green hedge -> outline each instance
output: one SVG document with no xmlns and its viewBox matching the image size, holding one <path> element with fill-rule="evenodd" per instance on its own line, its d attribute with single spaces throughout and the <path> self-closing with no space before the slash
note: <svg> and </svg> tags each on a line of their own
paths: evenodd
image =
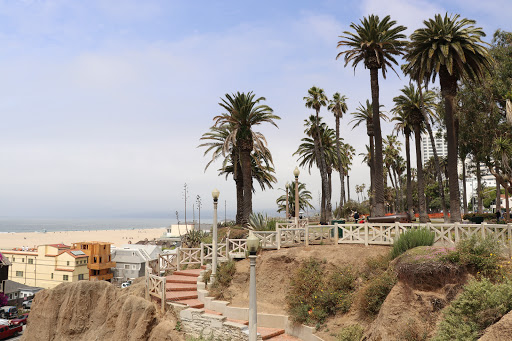
<svg viewBox="0 0 512 341">
<path fill-rule="evenodd" d="M 477 220 L 479 218 L 483 218 L 483 220 L 492 220 L 496 219 L 496 217 L 495 213 L 471 213 L 469 214 L 465 214 L 463 217 L 463 219 L 473 221 Z"/>
</svg>

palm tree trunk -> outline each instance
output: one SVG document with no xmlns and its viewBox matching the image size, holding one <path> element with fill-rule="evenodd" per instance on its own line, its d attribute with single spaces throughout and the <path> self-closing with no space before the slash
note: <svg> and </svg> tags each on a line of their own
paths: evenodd
<svg viewBox="0 0 512 341">
<path fill-rule="evenodd" d="M 375 199 L 375 216 L 385 216 L 384 195 L 383 159 L 382 144 L 382 136 L 380 122 L 379 107 L 379 93 L 378 70 L 377 68 L 370 68 L 373 115 L 373 124 L 375 143 L 375 160 L 374 164 L 375 168 L 374 171 L 375 175 L 374 179 Z"/>
<path fill-rule="evenodd" d="M 234 164 L 234 179 L 236 184 L 237 206 L 235 221 L 237 225 L 242 225 L 243 212 L 244 206 L 243 207 L 244 200 L 243 177 L 242 170 L 240 165 L 240 161 L 237 154 L 233 154 Z"/>
<path fill-rule="evenodd" d="M 476 168 L 477 188 L 477 212 L 479 213 L 483 213 L 483 208 L 482 189 L 482 179 L 480 167 L 480 163 L 478 158 L 475 158 Z"/>
<path fill-rule="evenodd" d="M 322 181 L 322 189 L 324 193 L 323 197 L 326 200 L 324 204 L 324 212 L 323 217 L 320 222 L 322 224 L 326 224 L 331 218 L 332 205 L 330 201 L 331 195 L 327 177 L 327 165 L 325 157 L 325 154 L 322 142 L 322 137 L 320 133 L 319 124 L 319 110 L 316 110 L 316 131 L 318 136 L 319 146 L 320 170 Z"/>
<path fill-rule="evenodd" d="M 401 198 L 399 193 L 400 189 L 400 186 L 399 179 L 397 176 L 397 172 L 395 168 L 393 167 L 392 169 L 396 187 L 395 186 L 396 202 L 396 206 L 397 212 L 401 212 Z"/>
<path fill-rule="evenodd" d="M 412 186 L 411 172 L 410 151 L 410 134 L 408 130 L 405 134 L 406 159 L 406 168 L 407 176 L 406 174 L 407 190 L 407 197 L 406 202 L 407 200 L 407 210 L 410 216 L 411 220 L 415 221 L 414 209 L 413 209 Z"/>
<path fill-rule="evenodd" d="M 440 194 L 441 200 L 441 206 L 443 213 L 444 222 L 447 223 L 449 219 L 448 218 L 448 214 L 445 197 L 444 188 L 440 166 L 440 163 L 434 138 L 428 115 L 425 111 L 423 105 L 421 105 L 421 110 L 428 133 L 433 151 L 434 157 L 434 163 L 436 170 L 437 176 L 438 190 Z M 420 98 L 420 102 L 423 103 L 423 96 L 421 84 L 418 78 L 417 82 Z"/>
<path fill-rule="evenodd" d="M 252 178 L 251 159 L 250 154 L 252 150 L 252 139 L 250 140 L 243 140 L 240 147 L 241 149 L 242 174 L 243 182 L 243 208 L 242 225 L 246 227 L 249 222 L 249 217 L 252 212 Z"/>
<path fill-rule="evenodd" d="M 509 196 L 508 183 L 509 182 L 505 183 L 505 218 L 507 222 L 510 220 L 510 213 L 509 200 Z"/>
<path fill-rule="evenodd" d="M 499 181 L 496 178 L 496 211 L 501 211 L 501 190 Z M 496 173 L 499 174 L 499 168 L 496 164 Z"/>
<path fill-rule="evenodd" d="M 346 175 L 347 181 L 347 187 L 346 185 L 347 192 L 346 190 L 347 194 L 347 201 L 350 201 L 350 192 L 349 177 L 348 170 Z"/>
<path fill-rule="evenodd" d="M 421 157 L 421 148 L 420 141 L 421 137 L 420 126 L 416 124 L 414 128 L 415 134 L 416 155 L 417 163 L 417 183 L 418 191 L 419 213 L 420 223 L 425 223 L 429 221 L 429 219 L 426 208 L 426 203 L 424 191 L 424 184 L 423 169 Z"/>
<path fill-rule="evenodd" d="M 465 216 L 467 214 L 468 214 L 467 195 L 466 175 L 465 156 L 463 157 L 465 158 L 461 158 L 462 163 L 462 167 L 463 187 L 463 208 Z"/>
<path fill-rule="evenodd" d="M 326 206 L 325 187 L 324 185 L 327 181 L 324 171 L 322 167 L 321 157 L 320 142 L 320 136 L 318 127 L 315 128 L 316 132 L 313 136 L 314 148 L 316 163 L 318 167 L 321 177 L 321 188 L 320 215 L 320 222 L 325 224 L 326 220 Z"/>
<path fill-rule="evenodd" d="M 375 155 L 374 146 L 374 139 L 373 135 L 369 136 L 370 140 L 370 180 L 371 184 L 370 199 L 370 212 L 371 216 L 376 216 L 375 209 L 375 184 L 374 180 L 375 176 L 375 160 L 374 153 Z M 373 127 L 373 122 L 372 125 Z"/>
<path fill-rule="evenodd" d="M 344 205 L 345 192 L 344 183 L 344 170 L 342 165 L 340 139 L 340 120 L 338 115 L 335 115 L 336 125 L 336 149 L 337 153 L 338 167 L 340 179 L 341 188 L 340 193 L 340 207 Z"/>
<path fill-rule="evenodd" d="M 455 76 L 450 75 L 444 66 L 440 70 L 440 76 L 441 92 L 445 103 L 445 123 L 447 131 L 447 136 L 448 156 L 447 160 L 448 164 L 448 172 L 450 196 L 450 218 L 451 222 L 461 222 L 460 199 L 457 166 L 458 161 L 456 131 L 454 115 L 456 106 L 455 105 L 455 98 L 457 91 L 457 80 Z"/>
</svg>

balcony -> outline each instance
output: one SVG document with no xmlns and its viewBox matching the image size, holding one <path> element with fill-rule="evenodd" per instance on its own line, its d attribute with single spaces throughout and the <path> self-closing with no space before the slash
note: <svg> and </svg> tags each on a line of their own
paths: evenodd
<svg viewBox="0 0 512 341">
<path fill-rule="evenodd" d="M 107 281 L 112 279 L 113 277 L 113 273 L 107 273 L 109 274 L 105 274 L 99 275 L 89 276 L 89 280 L 92 281 L 106 280 Z"/>
<path fill-rule="evenodd" d="M 90 263 L 88 264 L 88 268 L 92 270 L 100 270 L 112 268 L 116 267 L 116 262 L 110 261 L 111 262 L 101 263 Z"/>
</svg>

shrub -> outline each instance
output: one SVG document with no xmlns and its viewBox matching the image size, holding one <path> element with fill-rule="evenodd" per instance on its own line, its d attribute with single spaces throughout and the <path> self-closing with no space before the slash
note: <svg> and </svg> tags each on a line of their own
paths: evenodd
<svg viewBox="0 0 512 341">
<path fill-rule="evenodd" d="M 343 328 L 337 337 L 337 341 L 358 341 L 362 338 L 364 331 L 364 330 L 360 325 L 356 324 L 355 324 Z"/>
<path fill-rule="evenodd" d="M 386 271 L 368 281 L 365 287 L 361 290 L 359 302 L 360 306 L 360 310 L 368 315 L 376 315 L 379 311 L 384 301 L 391 290 L 395 284 L 397 280 L 396 275 L 391 271 Z"/>
<path fill-rule="evenodd" d="M 456 340 L 476 340 L 480 337 L 483 330 L 500 319 L 503 315 L 512 310 L 512 283 L 510 280 L 500 284 L 493 284 L 487 279 L 482 279 L 481 281 L 473 280 L 468 283 L 458 298 L 454 300 L 450 306 L 445 311 L 437 333 L 433 340 L 435 341 Z"/>
<path fill-rule="evenodd" d="M 233 260 L 221 263 L 218 265 L 216 274 L 215 281 L 211 286 L 210 291 L 210 295 L 215 297 L 217 299 L 227 299 L 226 293 L 226 289 L 230 286 L 232 280 L 236 272 L 236 264 Z"/>
<path fill-rule="evenodd" d="M 428 333 L 426 329 L 421 327 L 414 319 L 409 319 L 406 323 L 402 324 L 399 328 L 398 338 L 397 341 L 427 341 Z"/>
<path fill-rule="evenodd" d="M 360 214 L 368 214 L 370 213 L 369 208 L 369 206 L 364 203 L 359 203 L 352 200 L 346 203 L 342 206 L 338 206 L 334 211 L 333 214 L 335 218 L 347 218 L 351 216 L 353 211 L 354 212 L 356 211 Z"/>
<path fill-rule="evenodd" d="M 478 236 L 474 235 L 467 239 L 461 240 L 457 245 L 455 251 L 451 252 L 445 256 L 445 259 L 464 266 L 477 275 L 488 277 L 497 277 L 500 273 L 500 268 L 499 264 L 502 247 L 497 239 L 492 236 L 488 236 L 484 239 Z"/>
<path fill-rule="evenodd" d="M 208 239 L 208 235 L 205 231 L 197 230 L 190 230 L 182 237 L 183 243 L 187 245 L 187 247 L 191 248 L 195 247 L 199 247 L 200 243 L 204 241 L 207 237 Z"/>
<path fill-rule="evenodd" d="M 279 219 L 273 218 L 269 218 L 266 214 L 264 215 L 261 213 L 252 213 L 249 218 L 249 224 L 254 230 L 261 231 L 275 231 L 276 227 L 276 223 L 280 220 Z"/>
<path fill-rule="evenodd" d="M 329 316 L 335 315 L 338 312 L 347 312 L 351 304 L 356 276 L 350 268 L 338 268 L 328 276 L 323 269 L 320 262 L 311 258 L 301 265 L 295 274 L 291 277 L 290 290 L 286 298 L 290 317 L 296 322 L 309 324 L 322 323 Z"/>
<path fill-rule="evenodd" d="M 420 246 L 430 246 L 434 244 L 435 233 L 423 228 L 418 229 L 411 229 L 400 235 L 398 239 L 394 242 L 393 247 L 391 253 L 391 258 L 393 259 L 402 254 L 406 251 L 413 248 Z"/>
<path fill-rule="evenodd" d="M 5 294 L 0 292 L 0 307 L 5 306 L 8 304 L 8 298 Z"/>
<path fill-rule="evenodd" d="M 496 217 L 495 213 L 468 213 L 470 214 L 465 214 L 463 217 L 463 219 L 473 221 L 471 222 L 476 222 L 483 219 L 484 220 L 494 220 L 497 218 Z"/>
</svg>

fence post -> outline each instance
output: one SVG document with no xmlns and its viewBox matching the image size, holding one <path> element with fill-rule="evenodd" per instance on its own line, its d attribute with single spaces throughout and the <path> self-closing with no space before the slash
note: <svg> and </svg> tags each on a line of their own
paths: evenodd
<svg viewBox="0 0 512 341">
<path fill-rule="evenodd" d="M 398 240 L 400 233 L 400 226 L 399 222 L 395 222 L 395 239 L 394 237 L 393 241 L 394 243 L 397 239 Z"/>
<path fill-rule="evenodd" d="M 309 227 L 307 224 L 305 227 L 305 246 L 309 246 Z"/>
<path fill-rule="evenodd" d="M 455 232 L 455 243 L 458 243 L 460 240 L 460 225 L 459 227 L 460 223 L 459 222 L 455 222 L 454 224 Z"/>
<path fill-rule="evenodd" d="M 166 293 L 166 289 L 165 287 L 166 281 L 165 277 L 161 277 L 159 278 L 161 279 L 163 278 L 163 280 L 161 280 L 161 287 L 162 292 L 161 297 L 161 303 L 162 313 L 166 312 L 165 311 Z"/>
<path fill-rule="evenodd" d="M 202 241 L 200 244 L 201 251 L 200 249 L 200 260 L 201 264 L 199 265 L 203 266 L 204 264 L 204 245 Z"/>
<path fill-rule="evenodd" d="M 512 223 L 508 223 L 507 226 L 508 231 L 508 235 L 509 253 L 509 257 L 511 257 L 512 259 Z"/>
<path fill-rule="evenodd" d="M 145 294 L 146 300 L 149 300 L 149 265 L 147 261 L 146 262 L 145 275 L 145 279 L 146 287 Z"/>
<path fill-rule="evenodd" d="M 179 246 L 177 249 L 176 247 L 177 253 L 177 271 L 180 271 L 180 252 L 181 248 Z"/>
<path fill-rule="evenodd" d="M 485 239 L 486 231 L 485 232 L 486 228 L 487 223 L 486 222 L 482 222 L 481 225 L 481 230 L 482 238 Z"/>
<path fill-rule="evenodd" d="M 230 260 L 229 251 L 229 240 L 230 239 L 226 238 L 226 257 L 228 261 Z"/>
<path fill-rule="evenodd" d="M 339 232 L 338 228 L 339 230 L 338 224 L 335 224 L 334 227 L 334 241 L 335 245 L 338 245 L 339 236 Z"/>
<path fill-rule="evenodd" d="M 281 228 L 276 228 L 276 236 L 277 250 L 280 250 L 281 246 Z"/>
<path fill-rule="evenodd" d="M 368 224 L 365 220 L 364 226 L 365 232 L 365 246 L 368 246 L 369 232 L 368 228 Z"/>
</svg>

